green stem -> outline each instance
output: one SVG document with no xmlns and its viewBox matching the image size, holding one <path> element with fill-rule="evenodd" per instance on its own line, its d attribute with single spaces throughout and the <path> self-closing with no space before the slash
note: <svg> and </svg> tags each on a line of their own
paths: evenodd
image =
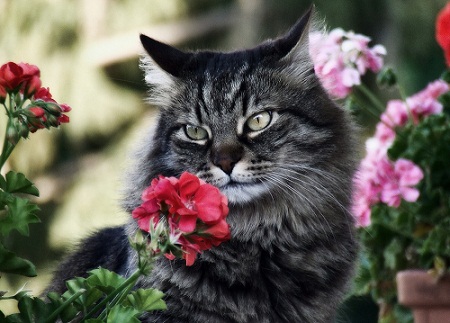
<svg viewBox="0 0 450 323">
<path fill-rule="evenodd" d="M 363 84 L 359 84 L 361 85 L 356 86 L 371 102 L 377 109 L 380 114 L 385 111 L 385 106 L 383 102 L 378 99 L 379 98 L 375 96 L 372 91 Z"/>
<path fill-rule="evenodd" d="M 14 149 L 16 145 L 11 144 L 6 137 L 6 132 L 9 126 L 9 124 L 11 121 L 11 119 L 8 119 L 8 124 L 6 128 L 3 145 L 2 152 L 0 156 L 0 170 L 1 170 L 9 157 Z"/>
<path fill-rule="evenodd" d="M 104 307 L 107 303 L 115 298 L 129 287 L 134 285 L 135 284 L 137 280 L 141 275 L 142 274 L 141 269 L 137 269 L 130 277 L 126 279 L 126 281 L 121 284 L 121 285 L 108 295 L 99 303 L 83 318 L 82 322 L 92 317 Z M 99 315 L 103 315 L 103 312 L 102 314 Z"/>
<path fill-rule="evenodd" d="M 86 292 L 86 289 L 81 289 L 69 298 L 50 315 L 44 322 L 47 323 L 55 322 L 55 321 L 60 313 L 71 304 L 72 304 L 74 300 L 75 300 L 79 297 L 84 293 Z"/>
</svg>

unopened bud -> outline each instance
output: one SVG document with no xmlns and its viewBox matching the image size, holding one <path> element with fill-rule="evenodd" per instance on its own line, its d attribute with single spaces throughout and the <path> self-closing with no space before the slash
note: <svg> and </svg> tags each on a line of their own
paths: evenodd
<svg viewBox="0 0 450 323">
<path fill-rule="evenodd" d="M 9 123 L 7 128 L 6 135 L 7 140 L 13 145 L 16 145 L 20 139 L 19 134 L 16 127 L 13 123 Z"/>
<path fill-rule="evenodd" d="M 378 73 L 377 78 L 377 83 L 381 86 L 387 86 L 389 87 L 395 85 L 397 82 L 397 77 L 394 71 L 391 67 L 387 67 Z"/>
<path fill-rule="evenodd" d="M 58 117 L 61 115 L 62 111 L 59 105 L 55 103 L 46 103 L 45 106 L 45 110 L 49 112 L 52 115 Z"/>
<path fill-rule="evenodd" d="M 23 110 L 23 112 L 27 117 L 36 118 L 41 118 L 45 115 L 45 111 L 43 108 L 36 106 L 32 106 Z"/>
</svg>

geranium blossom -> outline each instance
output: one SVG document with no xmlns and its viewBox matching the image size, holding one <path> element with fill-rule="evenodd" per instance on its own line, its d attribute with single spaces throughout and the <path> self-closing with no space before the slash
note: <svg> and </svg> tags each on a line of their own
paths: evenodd
<svg viewBox="0 0 450 323">
<path fill-rule="evenodd" d="M 415 202 L 419 196 L 419 192 L 414 186 L 418 184 L 423 176 L 422 170 L 411 161 L 402 159 L 395 161 L 388 160 L 387 152 L 395 139 L 397 129 L 403 127 L 409 122 L 416 124 L 428 115 L 441 113 L 443 109 L 442 104 L 437 100 L 440 96 L 450 90 L 449 85 L 441 80 L 437 80 L 427 85 L 425 89 L 409 97 L 405 101 L 399 100 L 392 100 L 387 103 L 386 111 L 381 114 L 380 121 L 376 126 L 375 135 L 366 141 L 366 156 L 361 162 L 354 181 L 355 190 L 353 200 L 353 213 L 359 226 L 366 226 L 370 224 L 370 208 L 377 203 L 384 203 L 393 207 L 398 207 L 403 199 L 409 202 Z"/>
<path fill-rule="evenodd" d="M 48 88 L 41 87 L 40 72 L 39 68 L 33 64 L 8 62 L 0 67 L 0 103 L 4 105 L 9 113 L 10 118 L 17 118 L 18 122 L 11 123 L 8 130 L 10 142 L 16 145 L 18 138 L 22 137 L 26 138 L 30 132 L 34 132 L 40 129 L 54 127 L 58 127 L 60 124 L 69 122 L 69 117 L 65 114 L 72 109 L 66 104 L 60 104 L 54 100 Z M 14 102 L 14 106 L 7 107 L 5 101 L 8 94 L 13 99 L 9 102 Z M 29 101 L 28 105 L 24 104 Z"/>
<path fill-rule="evenodd" d="M 437 17 L 436 24 L 436 40 L 443 50 L 445 55 L 446 61 L 447 66 L 450 66 L 450 3 L 447 4 L 440 12 Z"/>
<path fill-rule="evenodd" d="M 202 181 L 194 175 L 185 171 L 179 178 L 162 176 L 152 180 L 151 184 L 142 194 L 143 203 L 133 211 L 132 215 L 136 220 L 140 229 L 146 232 L 152 232 L 161 222 L 168 227 L 169 237 L 162 238 L 174 245 L 181 245 L 182 258 L 186 260 L 186 265 L 192 265 L 198 253 L 216 246 L 230 238 L 229 227 L 225 220 L 228 213 L 227 199 L 217 188 Z M 175 250 L 168 245 L 166 255 L 169 259 L 173 259 Z"/>
<path fill-rule="evenodd" d="M 363 35 L 352 32 L 346 32 L 338 27 L 327 34 L 319 32 L 314 32 L 310 34 L 310 52 L 314 65 L 315 71 L 322 83 L 325 89 L 332 95 L 338 98 L 344 98 L 350 93 L 352 87 L 361 83 L 361 76 L 365 74 L 368 69 L 378 73 L 383 65 L 383 56 L 387 54 L 384 46 L 378 45 L 371 48 L 369 46 L 370 38 Z"/>
</svg>

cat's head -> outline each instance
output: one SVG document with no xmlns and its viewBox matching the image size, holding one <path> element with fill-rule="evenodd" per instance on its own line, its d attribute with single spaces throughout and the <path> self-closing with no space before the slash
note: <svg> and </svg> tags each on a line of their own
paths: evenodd
<svg viewBox="0 0 450 323">
<path fill-rule="evenodd" d="M 142 61 L 146 81 L 150 87 L 150 102 L 161 110 L 148 154 L 142 157 L 148 168 L 145 180 L 147 186 L 151 178 L 161 174 L 165 176 L 177 176 L 186 171 L 196 174 L 205 181 L 217 186 L 228 198 L 230 203 L 238 205 L 260 198 L 274 199 L 280 193 L 288 196 L 302 184 L 311 185 L 308 178 L 321 178 L 326 170 L 332 174 L 337 168 L 333 165 L 342 161 L 348 141 L 344 113 L 327 97 L 316 76 L 308 51 L 309 31 L 312 9 L 282 37 L 267 41 L 252 49 L 227 53 L 206 51 L 185 52 L 143 35 L 141 41 L 148 54 Z M 303 191 L 307 192 L 310 188 L 306 187 Z"/>
</svg>

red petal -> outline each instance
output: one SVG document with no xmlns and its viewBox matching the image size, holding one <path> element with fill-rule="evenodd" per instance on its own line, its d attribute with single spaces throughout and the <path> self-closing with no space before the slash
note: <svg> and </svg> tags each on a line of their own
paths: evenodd
<svg viewBox="0 0 450 323">
<path fill-rule="evenodd" d="M 179 183 L 180 187 L 180 195 L 183 200 L 188 199 L 192 196 L 193 196 L 200 186 L 200 182 L 197 176 L 187 172 L 184 172 L 180 177 Z"/>
<path fill-rule="evenodd" d="M 194 231 L 196 227 L 197 216 L 195 215 L 186 215 L 181 217 L 179 222 L 178 225 L 179 230 L 186 233 L 189 233 Z"/>
</svg>

